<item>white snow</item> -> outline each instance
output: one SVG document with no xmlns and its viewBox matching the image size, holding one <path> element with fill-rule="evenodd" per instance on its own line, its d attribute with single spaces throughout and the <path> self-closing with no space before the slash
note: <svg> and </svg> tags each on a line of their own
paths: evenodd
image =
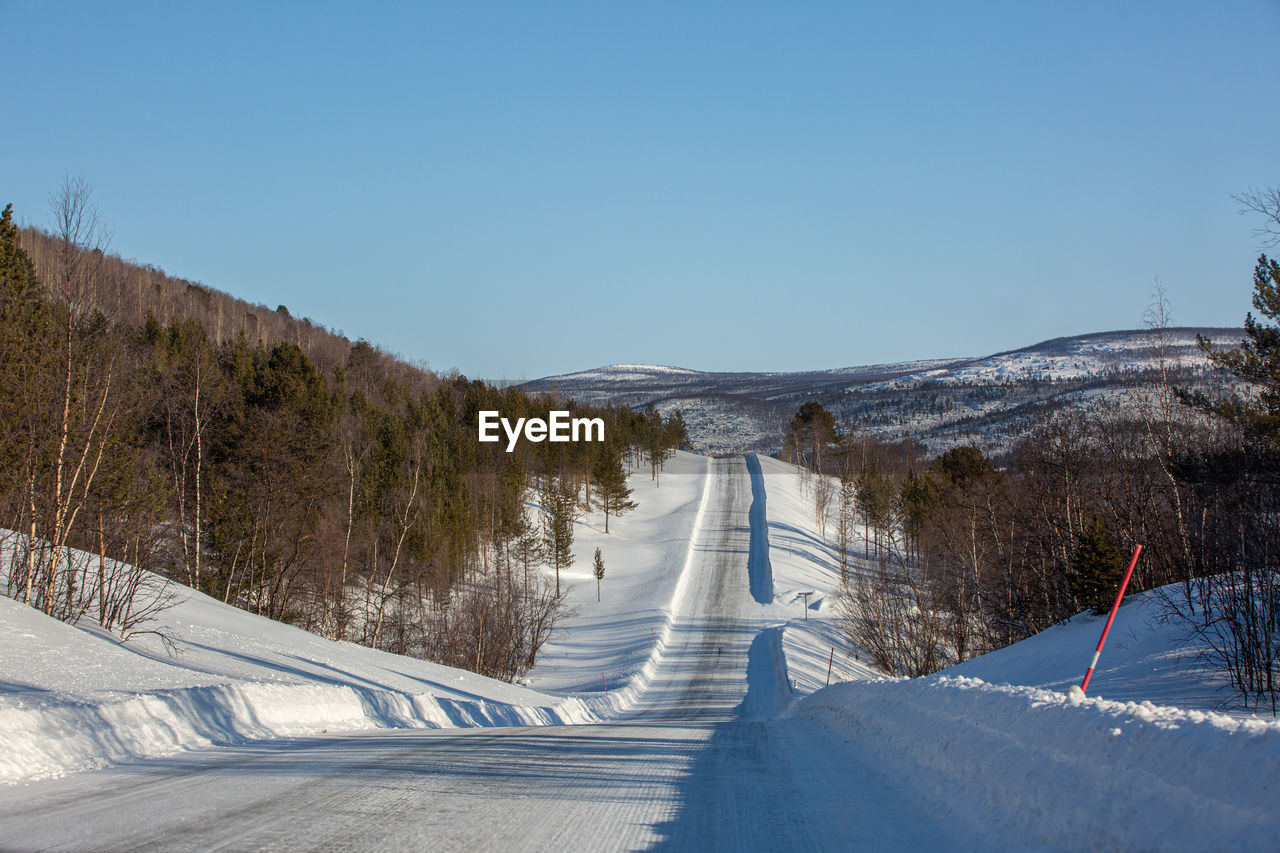
<svg viewBox="0 0 1280 853">
<path fill-rule="evenodd" d="M 561 625 L 527 682 L 540 690 L 493 680 L 465 671 L 330 640 L 223 604 L 184 587 L 176 587 L 182 603 L 162 613 L 157 624 L 174 641 L 172 654 L 157 637 L 140 635 L 124 643 L 96 628 L 67 625 L 5 597 L 0 602 L 0 743 L 0 783 L 58 776 L 70 772 L 189 749 L 261 739 L 393 727 L 453 727 L 557 724 L 596 721 L 633 705 L 660 659 L 680 597 L 680 578 L 690 555 L 690 542 L 707 483 L 707 458 L 679 452 L 652 481 L 647 467 L 630 475 L 639 507 L 621 518 L 611 518 L 607 536 L 602 513 L 589 513 L 575 523 L 575 564 L 561 575 L 577 613 Z M 590 556 L 600 546 L 607 565 L 601 604 L 596 603 Z"/>
<path fill-rule="evenodd" d="M 910 779 L 923 796 L 945 805 L 952 819 L 985 826 L 994 838 L 1019 839 L 1012 846 L 1044 845 L 1069 849 L 1169 849 L 1192 850 L 1273 847 L 1279 828 L 1274 808 L 1280 791 L 1280 723 L 1141 703 L 1122 703 L 1030 687 L 1001 686 L 962 676 L 942 675 L 928 678 L 841 684 L 823 690 L 798 705 L 795 715 L 825 724 L 894 775 Z"/>
<path fill-rule="evenodd" d="M 603 513 L 595 510 L 574 522 L 573 565 L 561 573 L 562 583 L 569 585 L 568 602 L 574 614 L 561 622 L 551 642 L 544 646 L 526 683 L 542 691 L 608 693 L 608 707 L 617 710 L 630 707 L 651 676 L 667 642 L 674 613 L 688 607 L 686 591 L 680 580 L 692 555 L 691 540 L 707 497 L 709 459 L 678 451 L 653 480 L 648 465 L 630 471 L 629 478 L 637 508 L 620 517 L 610 516 L 607 535 Z M 593 554 L 600 547 L 606 570 L 597 599 L 597 582 L 592 572 Z"/>
<path fill-rule="evenodd" d="M 1077 689 L 1106 619 L 1087 612 L 1026 640 L 922 679 L 887 679 L 843 651 L 829 593 L 839 578 L 834 552 L 815 535 L 812 501 L 791 466 L 765 458 L 769 499 L 769 533 L 778 604 L 800 610 L 799 590 L 811 589 L 809 621 L 790 615 L 781 639 L 789 678 L 800 686 L 786 716 L 819 723 L 845 739 L 850 749 L 893 778 L 907 780 L 920 797 L 978 836 L 988 835 L 992 848 L 1042 846 L 1058 849 L 1218 849 L 1274 846 L 1280 828 L 1275 805 L 1280 794 L 1280 722 L 1268 715 L 1215 711 L 1229 696 L 1221 678 L 1197 665 L 1197 648 L 1176 621 L 1165 619 L 1160 597 L 1177 589 L 1158 590 L 1130 597 L 1120 609 L 1086 697 Z M 833 686 L 824 689 L 829 649 L 836 653 Z"/>
<path fill-rule="evenodd" d="M 172 657 L 157 637 L 137 636 L 125 644 L 97 629 L 66 625 L 12 599 L 0 599 L 0 783 L 34 779 L 194 748 L 268 738 L 385 727 L 436 727 L 562 723 L 595 719 L 595 713 L 577 698 L 548 695 L 455 669 L 324 638 L 236 609 L 189 589 L 180 588 L 181 603 L 160 615 L 160 623 L 177 648 Z"/>
<path fill-rule="evenodd" d="M 769 553 L 774 581 L 774 601 L 770 615 L 782 624 L 781 641 L 789 680 L 801 695 L 826 686 L 829 668 L 831 683 L 858 678 L 876 677 L 882 673 L 857 658 L 839 629 L 834 594 L 840 583 L 838 558 L 834 548 L 820 537 L 816 524 L 812 489 L 806 487 L 795 466 L 764 456 L 758 457 L 767 495 Z M 811 592 L 806 613 L 804 592 Z"/>
<path fill-rule="evenodd" d="M 1280 721 L 1216 709 L 1225 697 L 1220 681 L 1195 668 L 1194 652 L 1175 623 L 1163 621 L 1155 593 L 1133 597 L 1121 610 L 1087 697 L 1075 690 L 1099 633 L 1101 619 L 1088 613 L 1013 646 L 923 679 L 886 679 L 845 649 L 833 603 L 840 575 L 832 548 L 817 535 L 810 490 L 791 466 L 764 457 L 751 465 L 750 512 L 750 537 L 740 515 L 727 527 L 708 518 L 732 480 L 711 478 L 706 458 L 678 453 L 654 484 L 645 468 L 630 475 L 639 508 L 603 529 L 603 516 L 593 511 L 575 524 L 575 564 L 565 576 L 577 614 L 566 620 L 523 687 L 448 668 L 327 640 L 190 593 L 160 619 L 180 650 L 172 657 L 155 638 L 141 636 L 123 644 L 102 632 L 61 623 L 0 597 L 0 782 L 21 782 L 211 746 L 369 729 L 547 725 L 595 722 L 638 708 L 638 729 L 587 728 L 572 748 L 590 752 L 595 786 L 624 773 L 635 749 L 651 750 L 644 766 L 654 777 L 626 776 L 636 809 L 650 796 L 674 797 L 680 813 L 665 833 L 675 843 L 718 831 L 720 818 L 699 792 L 737 790 L 719 769 L 759 749 L 776 756 L 787 780 L 806 796 L 862 799 L 858 820 L 876 822 L 866 837 L 902 840 L 916 824 L 926 838 L 946 824 L 973 849 L 1212 849 L 1274 846 L 1280 830 L 1274 807 L 1280 791 Z M 708 690 L 738 677 L 720 665 L 721 641 L 735 666 L 746 659 L 744 696 L 733 720 L 707 725 L 661 717 L 664 698 L 693 685 L 682 673 L 717 673 Z M 724 606 L 741 614 L 719 640 L 692 630 L 715 595 L 705 562 L 749 539 L 750 589 Z M 502 744 L 556 752 L 549 740 L 506 737 L 474 743 L 491 767 L 503 765 Z M 589 566 L 598 545 L 607 563 L 599 603 Z M 751 779 L 749 803 L 770 803 L 772 779 Z M 578 790 L 573 771 L 544 765 L 560 791 Z M 803 779 L 806 767 L 833 760 L 846 770 L 819 779 Z M 773 828 L 780 839 L 801 823 L 789 813 Z M 525 791 L 518 769 L 492 778 Z M 551 832 L 556 820 L 549 812 L 538 831 Z M 736 703 L 733 691 L 707 694 Z"/>
<path fill-rule="evenodd" d="M 1200 664 L 1201 646 L 1192 641 L 1184 624 L 1168 617 L 1161 597 L 1178 594 L 1178 586 L 1128 596 L 1120 609 L 1089 687 L 1089 695 L 1125 702 L 1145 702 L 1203 711 L 1229 709 L 1233 698 L 1225 679 Z M 1064 692 L 1081 681 L 1106 619 L 1087 611 L 1021 642 L 950 668 L 946 673 L 989 681 L 1039 687 Z M 1247 715 L 1245 711 L 1230 709 L 1235 716 Z"/>
<path fill-rule="evenodd" d="M 657 379 L 670 380 L 676 377 L 694 377 L 704 375 L 701 371 L 671 366 L 644 364 L 614 364 L 609 366 L 544 378 L 543 382 L 576 382 L 586 381 L 610 383 L 615 382 L 624 383 Z"/>
</svg>

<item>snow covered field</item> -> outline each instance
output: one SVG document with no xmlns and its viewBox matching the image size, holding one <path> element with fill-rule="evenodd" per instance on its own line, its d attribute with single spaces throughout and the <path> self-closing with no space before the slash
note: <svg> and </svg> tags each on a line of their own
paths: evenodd
<svg viewBox="0 0 1280 853">
<path fill-rule="evenodd" d="M 572 603 L 576 608 L 523 687 L 317 637 L 193 594 L 161 618 L 179 645 L 175 657 L 145 635 L 124 644 L 90 629 L 68 626 L 0 597 L 0 781 L 0 849 L 324 847 L 559 849 L 844 849 L 859 843 L 878 849 L 1269 849 L 1280 836 L 1280 724 L 1268 717 L 1218 712 L 1222 685 L 1196 671 L 1177 626 L 1163 623 L 1150 593 L 1123 607 L 1087 698 L 1071 695 L 1101 629 L 1098 618 L 1084 614 L 1029 640 L 922 680 L 884 679 L 844 648 L 832 604 L 838 565 L 813 523 L 812 500 L 794 468 L 772 459 L 715 460 L 680 453 L 654 485 L 646 469 L 631 476 L 639 509 L 609 524 L 593 513 L 575 525 Z M 588 569 L 595 546 L 607 563 L 599 601 Z"/>
</svg>

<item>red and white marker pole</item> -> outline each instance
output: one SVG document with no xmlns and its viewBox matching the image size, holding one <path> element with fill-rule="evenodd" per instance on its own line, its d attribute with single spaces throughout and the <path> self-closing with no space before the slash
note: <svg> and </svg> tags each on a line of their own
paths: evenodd
<svg viewBox="0 0 1280 853">
<path fill-rule="evenodd" d="M 1080 687 L 1082 693 L 1086 692 L 1089 683 L 1114 620 L 1137 562 L 1143 546 L 1139 544 L 1135 548 L 1104 627 L 1091 662 L 1085 674 Z"/>
</svg>

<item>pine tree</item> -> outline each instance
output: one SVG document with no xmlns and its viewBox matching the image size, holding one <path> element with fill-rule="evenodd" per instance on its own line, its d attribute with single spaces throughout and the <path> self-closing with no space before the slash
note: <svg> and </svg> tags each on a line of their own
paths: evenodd
<svg viewBox="0 0 1280 853">
<path fill-rule="evenodd" d="M 543 531 L 544 553 L 554 568 L 556 579 L 556 595 L 558 599 L 561 595 L 560 570 L 573 564 L 574 557 L 572 551 L 574 510 L 575 500 L 572 490 L 566 489 L 548 476 L 543 486 L 541 497 L 543 512 Z"/>
<path fill-rule="evenodd" d="M 1112 601 L 1121 578 L 1124 555 L 1120 550 L 1110 544 L 1100 519 L 1095 515 L 1090 526 L 1080 535 L 1071 557 L 1073 573 L 1070 581 L 1072 592 L 1080 603 L 1092 607 L 1097 614 L 1105 613 Z"/>
<path fill-rule="evenodd" d="M 12 205 L 7 205 L 0 217 L 0 363 L 5 366 L 0 372 L 0 495 L 6 494 L 17 476 L 28 448 L 34 445 L 36 432 L 40 430 L 32 401 L 39 396 L 40 379 L 51 366 L 47 363 L 54 344 L 50 336 L 50 316 L 46 305 L 41 299 L 35 268 L 19 241 L 18 229 L 12 222 Z"/>
<path fill-rule="evenodd" d="M 605 513 L 605 533 L 609 533 L 609 515 L 620 516 L 635 508 L 636 504 L 629 499 L 633 491 L 629 486 L 621 455 L 608 448 L 597 460 L 591 471 L 595 486 L 594 504 Z"/>
<path fill-rule="evenodd" d="M 643 432 L 645 449 L 651 469 L 651 478 L 658 483 L 658 473 L 668 459 L 673 455 L 674 451 L 670 441 L 671 437 L 664 425 L 661 414 L 650 403 L 644 415 Z"/>
<path fill-rule="evenodd" d="M 1247 337 L 1238 348 L 1216 352 L 1207 338 L 1199 337 L 1200 346 L 1214 365 L 1258 388 L 1259 393 L 1253 398 L 1236 397 L 1226 401 L 1211 401 L 1201 394 L 1180 392 L 1180 396 L 1187 402 L 1241 424 L 1251 433 L 1275 444 L 1280 442 L 1280 326 L 1275 325 L 1280 319 L 1280 264 L 1262 254 L 1255 266 L 1253 307 L 1272 324 L 1260 323 L 1250 311 L 1245 317 L 1245 330 Z"/>
<path fill-rule="evenodd" d="M 668 439 L 672 446 L 682 450 L 690 450 L 690 444 L 688 436 L 688 430 L 681 410 L 676 409 L 668 420 L 665 428 L 668 435 Z"/>
<path fill-rule="evenodd" d="M 601 601 L 600 590 L 600 583 L 604 576 L 605 572 L 605 566 L 602 556 L 601 549 L 597 547 L 594 552 L 593 571 L 594 575 L 597 580 L 597 601 Z"/>
<path fill-rule="evenodd" d="M 823 467 L 823 450 L 839 438 L 833 415 L 818 402 L 810 401 L 800 407 L 788 425 L 787 448 L 792 455 L 792 461 L 796 464 L 806 465 L 814 471 L 821 471 Z"/>
<path fill-rule="evenodd" d="M 32 298 L 37 283 L 36 272 L 33 264 L 19 242 L 18 227 L 12 223 L 12 204 L 8 204 L 0 215 L 0 298 L 7 300 Z"/>
</svg>

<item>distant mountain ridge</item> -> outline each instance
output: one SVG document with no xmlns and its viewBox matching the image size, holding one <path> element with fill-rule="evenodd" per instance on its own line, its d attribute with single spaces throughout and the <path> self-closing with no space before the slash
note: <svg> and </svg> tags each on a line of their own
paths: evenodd
<svg viewBox="0 0 1280 853">
<path fill-rule="evenodd" d="M 652 405 L 667 415 L 679 408 L 684 415 L 694 450 L 705 453 L 777 452 L 787 420 L 804 401 L 817 400 L 841 417 L 887 439 L 916 438 L 936 450 L 962 443 L 974 443 L 998 453 L 1030 429 L 1037 413 L 1049 407 L 1090 405 L 1101 399 L 1119 399 L 1155 381 L 1163 352 L 1166 367 L 1184 382 L 1203 382 L 1209 363 L 1197 343 L 1198 334 L 1221 346 L 1234 346 L 1244 337 L 1242 328 L 1182 327 L 1162 330 L 1119 330 L 1054 338 L 1025 347 L 975 358 L 933 359 L 794 372 L 705 372 L 675 366 L 619 364 L 534 380 L 520 386 L 530 391 L 551 391 L 583 403 L 617 403 L 637 408 Z"/>
</svg>

